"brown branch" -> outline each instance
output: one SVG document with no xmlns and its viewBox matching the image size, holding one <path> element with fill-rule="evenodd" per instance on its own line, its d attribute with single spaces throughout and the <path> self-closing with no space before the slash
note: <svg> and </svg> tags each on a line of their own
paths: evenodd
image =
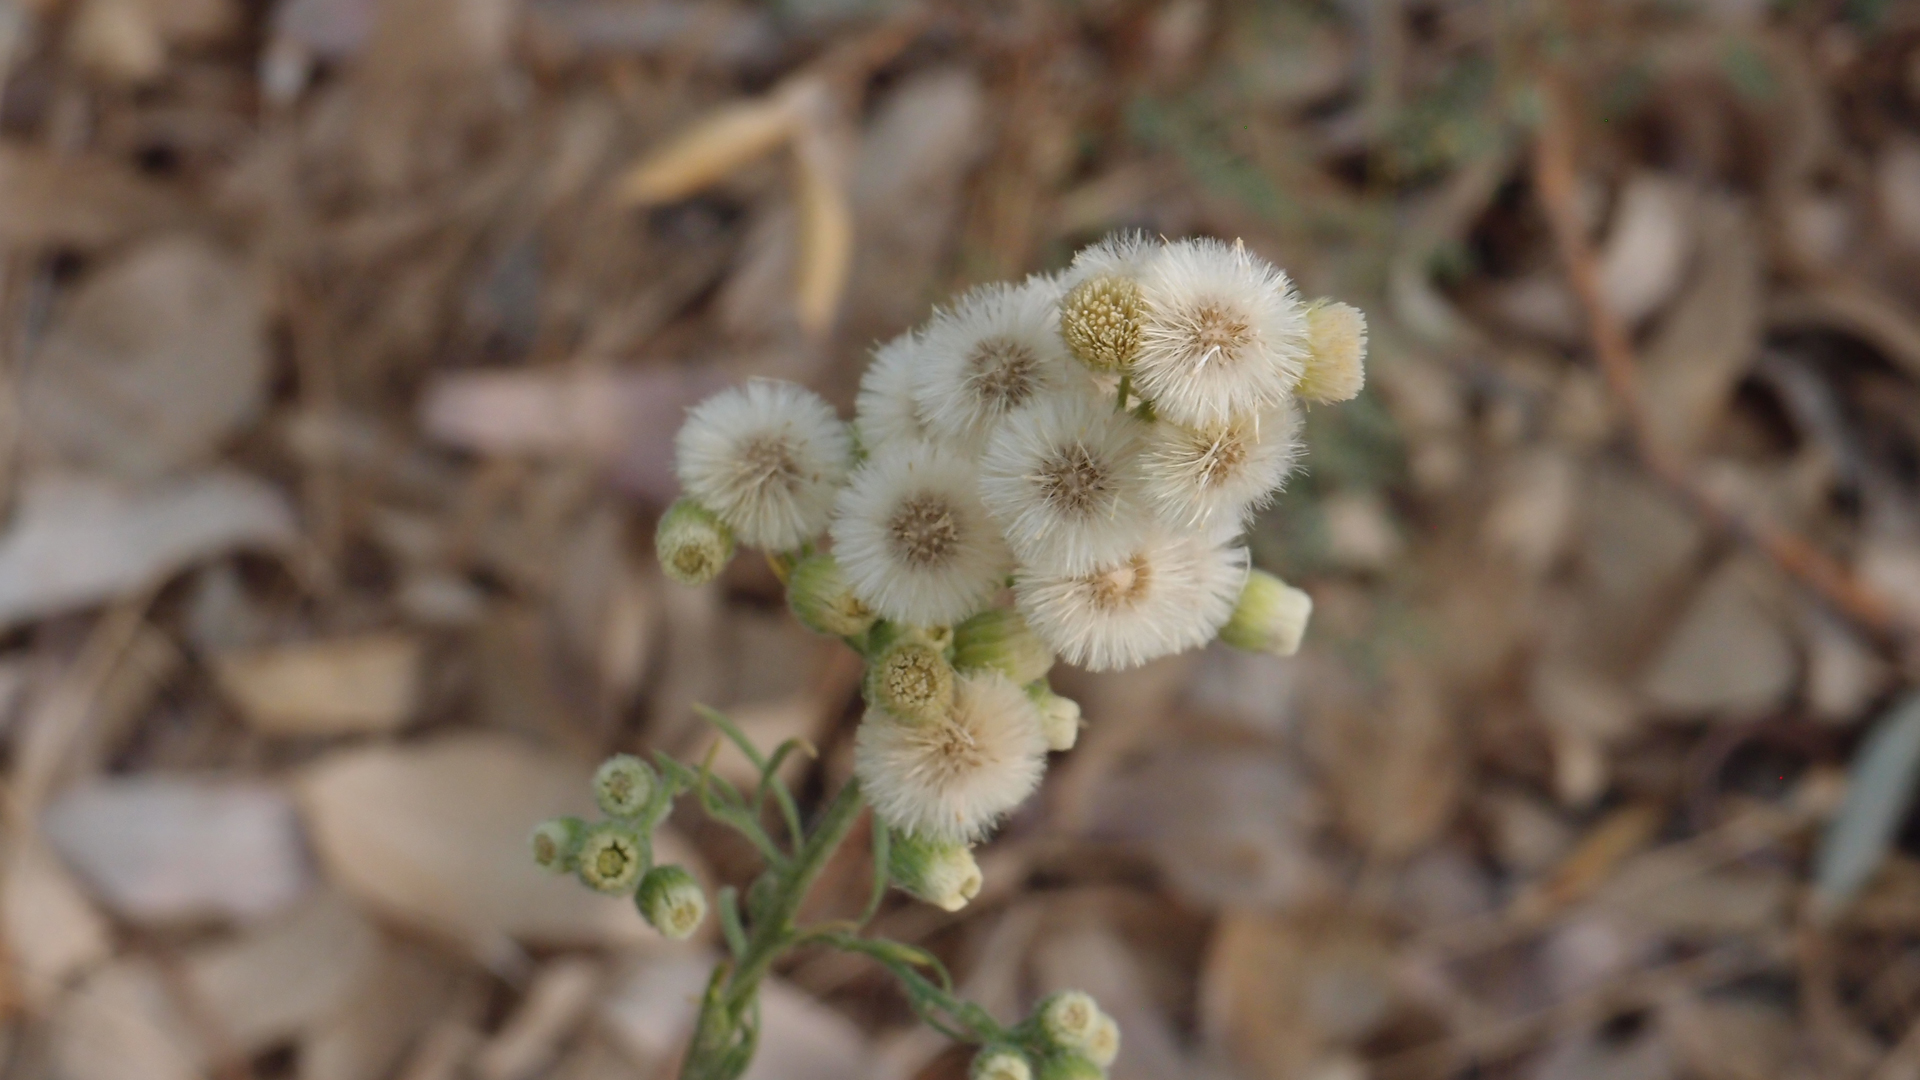
<svg viewBox="0 0 1920 1080">
<path fill-rule="evenodd" d="M 1648 471 L 1715 527 L 1760 550 L 1780 568 L 1842 614 L 1879 637 L 1912 642 L 1920 638 L 1920 628 L 1830 556 L 1799 535 L 1749 516 L 1703 485 L 1680 455 L 1661 443 L 1649 421 L 1642 396 L 1637 363 L 1626 327 L 1611 309 L 1601 287 L 1596 256 L 1577 210 L 1571 113 L 1562 88 L 1543 79 L 1543 116 L 1533 147 L 1533 181 L 1570 282 L 1588 322 L 1592 348 L 1607 385 L 1625 417 L 1635 449 Z"/>
</svg>

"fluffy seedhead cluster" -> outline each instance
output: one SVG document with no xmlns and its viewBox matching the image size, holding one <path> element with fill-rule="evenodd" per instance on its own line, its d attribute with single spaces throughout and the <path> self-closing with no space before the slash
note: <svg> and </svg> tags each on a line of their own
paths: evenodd
<svg viewBox="0 0 1920 1080">
<path fill-rule="evenodd" d="M 974 289 L 918 328 L 879 347 L 861 385 L 851 427 L 806 389 L 766 380 L 724 392 L 693 410 L 678 438 L 678 471 L 687 496 L 663 518 L 657 542 L 664 566 L 683 582 L 713 578 L 738 541 L 767 550 L 788 582 L 790 606 L 808 627 L 846 639 L 867 656 L 866 715 L 857 737 L 856 772 L 875 811 L 901 837 L 901 886 L 943 906 L 956 906 L 978 883 L 959 856 L 1035 788 L 1049 752 L 1073 745 L 1080 711 L 1045 683 L 1055 657 L 1096 671 L 1126 667 L 1202 645 L 1227 629 L 1231 644 L 1286 654 L 1297 647 L 1310 606 L 1305 594 L 1251 568 L 1240 533 L 1298 462 L 1301 403 L 1344 400 L 1360 390 L 1365 323 L 1357 309 L 1333 301 L 1302 302 L 1286 275 L 1238 245 L 1203 239 L 1164 243 L 1129 234 L 1084 250 L 1064 273 Z"/>
<path fill-rule="evenodd" d="M 740 544 L 764 549 L 803 624 L 843 640 L 865 657 L 865 713 L 855 737 L 855 791 L 877 815 L 875 905 L 887 883 L 949 911 L 965 906 L 984 884 L 971 848 L 1035 790 L 1051 753 L 1074 746 L 1082 712 L 1046 681 L 1056 658 L 1096 671 L 1129 667 L 1221 639 L 1237 647 L 1286 655 L 1298 648 L 1312 606 L 1306 594 L 1252 568 L 1241 534 L 1298 463 L 1302 404 L 1347 400 L 1362 387 L 1366 324 L 1357 309 L 1332 301 L 1303 302 L 1285 275 L 1236 244 L 1117 236 L 1082 252 L 1064 273 L 974 289 L 916 329 L 878 347 L 862 382 L 852 425 L 802 387 L 758 379 L 693 408 L 677 440 L 677 470 L 686 495 L 662 517 L 655 544 L 666 574 L 689 585 L 717 578 Z M 663 759 L 665 785 L 634 758 L 614 758 L 595 785 L 610 823 L 550 822 L 534 835 L 536 858 L 605 891 L 634 893 L 649 922 L 674 935 L 692 931 L 706 909 L 697 885 L 679 868 L 650 868 L 647 837 L 673 787 L 692 790 L 768 853 L 774 867 L 747 895 L 747 910 L 767 932 L 745 937 L 733 897 L 722 890 L 719 920 L 737 957 L 757 956 L 777 935 L 815 847 L 774 774 L 784 750 L 765 762 L 740 743 L 764 772 L 758 804 L 774 789 L 803 851 L 788 859 L 759 830 L 756 811 L 736 796 L 711 796 L 707 778 Z M 947 1010 L 982 1048 L 972 1069 L 975 1080 L 1100 1078 L 1118 1050 L 1118 1027 L 1083 993 L 1056 994 L 1014 1029 L 957 1005 L 919 974 L 896 971 L 923 1016 Z M 751 1007 L 723 993 L 706 1003 L 696 1055 L 721 1055 Z M 897 966 L 901 955 L 849 940 L 839 944 Z"/>
</svg>

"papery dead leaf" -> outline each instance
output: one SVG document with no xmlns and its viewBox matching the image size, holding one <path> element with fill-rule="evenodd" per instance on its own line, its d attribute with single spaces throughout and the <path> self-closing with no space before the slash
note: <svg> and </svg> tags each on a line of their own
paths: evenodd
<svg viewBox="0 0 1920 1080">
<path fill-rule="evenodd" d="M 420 694 L 422 643 L 412 635 L 387 633 L 264 649 L 231 651 L 212 658 L 216 680 L 251 725 L 269 734 L 313 736 L 396 730 L 411 718 Z"/>
<path fill-rule="evenodd" d="M 208 918 L 252 919 L 287 906 L 307 890 L 313 881 L 292 803 L 277 787 L 258 782 L 205 780 L 150 774 L 135 778 L 99 780 L 65 791 L 45 809 L 42 829 L 53 845 L 107 906 L 123 917 L 139 923 L 166 923 Z"/>
<path fill-rule="evenodd" d="M 778 148 L 793 135 L 805 94 L 790 90 L 761 99 L 729 105 L 705 117 L 632 168 L 615 187 L 615 197 L 621 202 L 637 205 L 650 205 L 684 198 Z"/>
<path fill-rule="evenodd" d="M 1779 620 L 1776 583 L 1757 565 L 1736 559 L 1727 563 L 1706 579 L 1660 648 L 1644 680 L 1644 690 L 1652 704 L 1669 714 L 1730 719 L 1756 716 L 1783 703 L 1795 681 L 1797 661 L 1790 637 Z"/>
<path fill-rule="evenodd" d="M 1872 876 L 1890 850 L 1897 831 L 1913 801 L 1916 785 L 1920 785 L 1920 696 L 1909 696 L 1889 711 L 1855 753 L 1845 802 L 1820 842 L 1815 859 L 1812 911 L 1820 921 L 1831 921 L 1843 911 Z"/>
<path fill-rule="evenodd" d="M 136 492 L 95 480 L 49 476 L 37 477 L 26 484 L 9 528 L 0 535 L 0 629 L 33 618 L 89 606 L 148 585 L 191 563 L 239 548 L 275 548 L 290 543 L 294 533 L 292 514 L 279 491 L 246 475 L 222 470 L 183 478 Z"/>
<path fill-rule="evenodd" d="M 602 989 L 604 973 L 600 964 L 587 958 L 562 958 L 549 963 L 536 972 L 517 1011 L 510 1017 L 499 1033 L 477 1052 L 472 1067 L 478 1080 L 526 1080 L 552 1065 L 560 1044 L 586 1016 Z"/>
</svg>

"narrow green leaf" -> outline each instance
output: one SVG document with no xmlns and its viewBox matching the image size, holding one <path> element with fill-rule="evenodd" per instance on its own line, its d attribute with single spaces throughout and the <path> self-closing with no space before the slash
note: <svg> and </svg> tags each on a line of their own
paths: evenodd
<svg viewBox="0 0 1920 1080">
<path fill-rule="evenodd" d="M 1829 921 L 1849 905 L 1883 862 L 1910 807 L 1920 775 L 1920 693 L 1903 699 L 1877 726 L 1855 754 L 1844 805 L 1822 839 L 1816 857 L 1813 908 L 1816 920 Z"/>
</svg>

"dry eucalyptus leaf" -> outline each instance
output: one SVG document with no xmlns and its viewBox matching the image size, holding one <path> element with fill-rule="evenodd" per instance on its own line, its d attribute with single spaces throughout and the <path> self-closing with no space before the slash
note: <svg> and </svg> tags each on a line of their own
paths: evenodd
<svg viewBox="0 0 1920 1080">
<path fill-rule="evenodd" d="M 0 237 L 10 245 L 28 249 L 61 246 L 90 250 L 112 244 L 177 218 L 181 208 L 168 192 L 114 161 L 100 157 L 63 155 L 35 147 L 10 143 L 0 149 Z"/>
<path fill-rule="evenodd" d="M 56 856 L 35 839 L 12 839 L 6 846 L 0 866 L 0 931 L 4 932 L 9 965 L 8 980 L 33 1005 L 40 1006 L 50 1001 L 70 977 L 112 955 L 110 927 Z"/>
<path fill-rule="evenodd" d="M 557 1057 L 561 1044 L 585 1017 L 600 993 L 604 981 L 601 963 L 583 957 L 564 957 L 548 963 L 535 973 L 520 1005 L 500 1030 L 475 1056 L 472 1067 L 477 1080 L 527 1080 L 548 1068 Z"/>
<path fill-rule="evenodd" d="M 1920 781 L 1920 696 L 1909 695 L 1892 709 L 1855 753 L 1844 803 L 1821 840 L 1816 856 L 1813 909 L 1817 917 L 1829 920 L 1845 909 L 1880 867 L 1912 805 L 1916 786 Z"/>
<path fill-rule="evenodd" d="M 135 492 L 100 480 L 61 476 L 38 476 L 25 484 L 9 527 L 0 536 L 0 627 L 93 605 L 153 583 L 187 565 L 240 548 L 280 548 L 290 542 L 295 532 L 291 510 L 278 490 L 242 473 L 221 470 L 180 478 Z"/>
<path fill-rule="evenodd" d="M 1685 451 L 1698 447 L 1728 403 L 1739 380 L 1757 358 L 1763 328 L 1764 264 L 1755 228 L 1742 206 L 1722 198 L 1702 201 L 1697 214 L 1703 245 L 1700 271 L 1672 312 L 1663 320 L 1644 353 L 1644 400 L 1651 429 L 1662 445 Z"/>
<path fill-rule="evenodd" d="M 1388 1021 L 1396 1004 L 1389 965 L 1391 956 L 1376 927 L 1359 918 L 1332 912 L 1302 912 L 1291 916 L 1232 911 L 1221 920 L 1202 977 L 1203 1010 L 1210 1035 L 1258 1075 L 1296 1075 L 1333 1048 L 1356 1043 Z"/>
<path fill-rule="evenodd" d="M 25 411 L 34 437 L 68 463 L 103 470 L 130 481 L 147 480 L 207 458 L 225 439 L 252 420 L 264 402 L 268 360 L 259 280 L 244 264 L 195 236 L 170 236 L 143 245 L 84 280 L 58 309 L 21 382 Z"/>
<path fill-rule="evenodd" d="M 1681 847 L 1653 849 L 1625 861 L 1595 895 L 1591 903 L 1631 926 L 1678 934 L 1725 934 L 1754 933 L 1784 923 L 1794 883 L 1777 868 L 1717 868 L 1706 863 L 1698 851 Z"/>
<path fill-rule="evenodd" d="M 381 946 L 378 930 L 339 894 L 324 890 L 284 917 L 233 940 L 197 949 L 185 956 L 180 976 L 223 1035 L 243 1052 L 252 1053 L 313 1029 L 343 1008 L 377 965 Z"/>
<path fill-rule="evenodd" d="M 504 736 L 461 735 L 403 747 L 382 745 L 337 753 L 322 760 L 299 779 L 298 793 L 316 849 L 337 884 L 398 920 L 487 948 L 504 936 L 552 944 L 600 945 L 658 940 L 626 900 L 596 894 L 569 878 L 549 874 L 534 865 L 527 847 L 527 835 L 541 821 L 560 814 L 591 814 L 590 768 Z M 684 861 L 685 850 L 664 831 L 656 838 L 656 858 Z"/>
<path fill-rule="evenodd" d="M 51 1055 L 57 1074 L 68 1080 L 203 1080 L 207 1055 L 168 993 L 165 980 L 151 959 L 134 956 L 95 970 L 63 1001 L 50 1026 Z"/>
<path fill-rule="evenodd" d="M 299 1080 L 352 1080 L 391 1075 L 401 1056 L 427 1026 L 442 1011 L 462 969 L 421 945 L 391 939 L 383 941 L 372 964 L 364 966 L 342 1005 L 311 1026 L 299 1049 Z"/>
<path fill-rule="evenodd" d="M 1710 250 L 1714 237 L 1697 237 L 1697 197 L 1687 182 L 1648 171 L 1631 177 L 1620 191 L 1612 225 L 1599 264 L 1600 283 L 1612 310 L 1624 321 L 1633 325 L 1660 309 L 1676 293 L 1697 241 Z"/>
<path fill-rule="evenodd" d="M 1775 583 L 1755 565 L 1737 558 L 1725 563 L 1705 580 L 1660 647 L 1644 679 L 1643 688 L 1650 701 L 1661 710 L 1673 715 L 1736 719 L 1759 715 L 1784 703 L 1795 682 L 1797 661 L 1791 638 L 1781 623 L 1775 602 Z"/>
<path fill-rule="evenodd" d="M 1454 721 L 1439 690 L 1424 673 L 1409 668 L 1398 675 L 1383 701 L 1333 708 L 1316 717 L 1314 732 L 1317 760 L 1328 771 L 1335 810 L 1343 827 L 1355 840 L 1385 859 L 1409 857 L 1448 824 L 1463 788 L 1465 763 Z"/>
<path fill-rule="evenodd" d="M 46 810 L 41 828 L 56 849 L 115 913 L 140 924 L 212 918 L 251 919 L 286 906 L 305 892 L 312 882 L 294 808 L 280 788 L 257 782 L 194 779 L 149 773 L 141 776 L 98 780 L 62 793 Z"/>
<path fill-rule="evenodd" d="M 420 695 L 422 644 L 416 636 L 400 633 L 383 633 L 296 645 L 222 653 L 212 659 L 216 681 L 251 725 L 264 732 L 280 735 L 329 735 L 396 730 L 412 717 Z"/>
</svg>

